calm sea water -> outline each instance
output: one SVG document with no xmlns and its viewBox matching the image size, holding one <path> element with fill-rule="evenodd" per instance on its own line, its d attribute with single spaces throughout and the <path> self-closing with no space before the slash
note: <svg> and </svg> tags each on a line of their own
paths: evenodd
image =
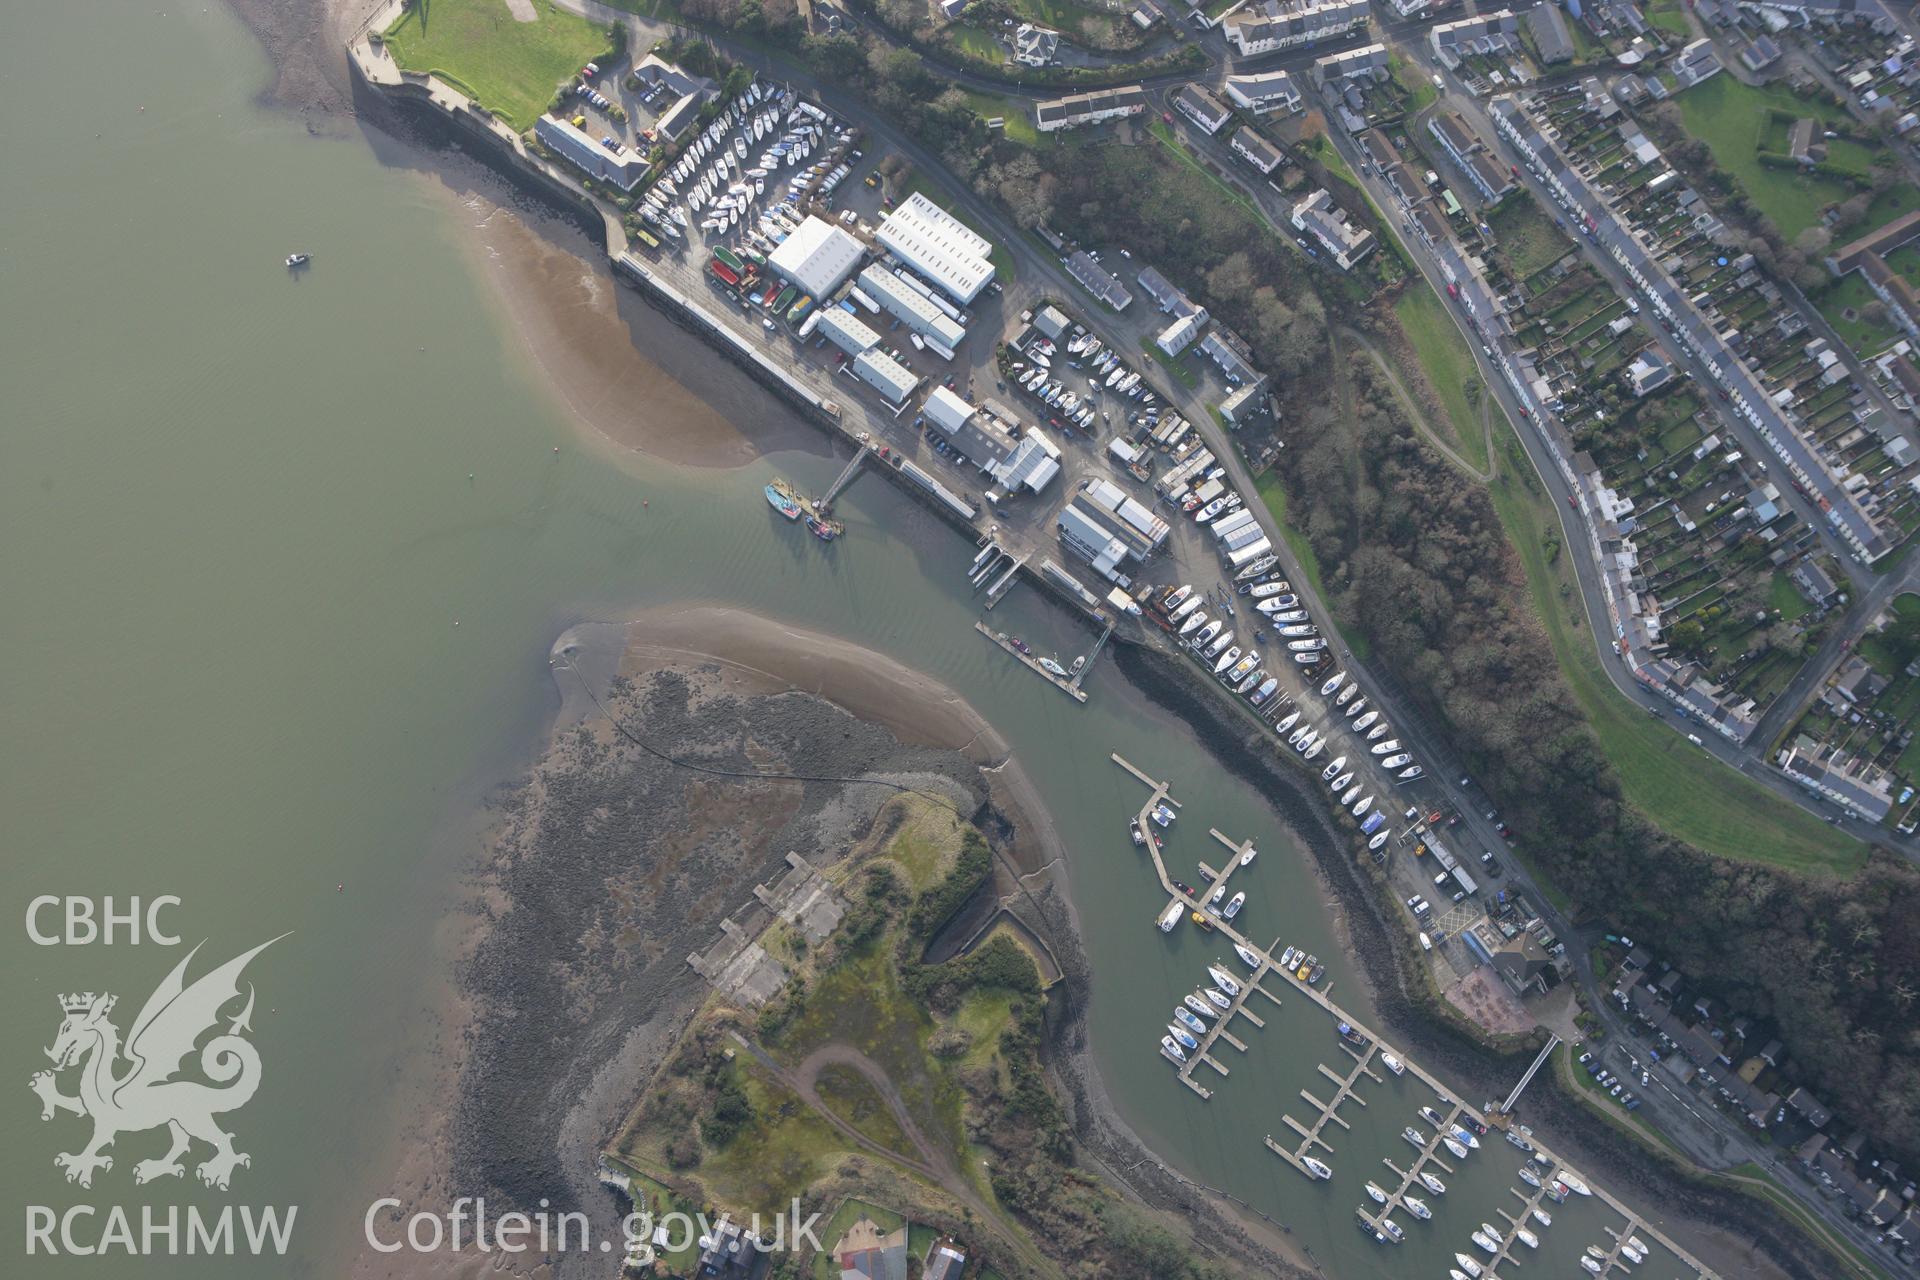
<svg viewBox="0 0 1920 1280">
<path fill-rule="evenodd" d="M 1315 1064 L 1339 1060 L 1323 1018 L 1297 1006 L 1277 1012 L 1206 1105 L 1179 1087 L 1153 1050 L 1169 1011 L 1219 949 L 1184 932 L 1169 942 L 1151 929 L 1159 895 L 1122 830 L 1139 790 L 1106 761 L 1113 749 L 1176 781 L 1189 814 L 1171 848 L 1178 864 L 1209 855 L 1206 825 L 1255 838 L 1266 854 L 1247 875 L 1250 930 L 1334 954 L 1330 914 L 1262 799 L 1203 764 L 1186 735 L 1101 671 L 1084 709 L 1052 695 L 972 633 L 966 544 L 880 483 L 860 484 L 844 502 L 851 533 L 829 553 L 769 519 L 758 489 L 774 469 L 819 488 L 839 467 L 824 451 L 783 455 L 735 473 L 614 464 L 559 414 L 475 272 L 458 201 L 419 165 L 383 163 L 364 137 L 312 138 L 298 121 L 252 104 L 268 68 L 242 27 L 218 5 L 164 13 L 115 1 L 97 6 L 11 6 L 0 20 L 0 103 L 9 108 L 0 196 L 0 375 L 9 408 L 0 431 L 0 805 L 7 847 L 3 1077 L 14 1099 L 0 1108 L 8 1275 L 325 1275 L 356 1238 L 367 1195 L 408 1131 L 405 1082 L 431 1038 L 430 929 L 474 851 L 476 798 L 525 762 L 556 703 L 545 654 L 563 626 L 669 600 L 719 599 L 846 635 L 927 671 L 969 698 L 1011 740 L 1071 846 L 1073 887 L 1096 972 L 1093 1034 L 1108 1086 L 1139 1131 L 1175 1164 L 1283 1219 L 1339 1277 L 1434 1275 L 1511 1183 L 1509 1149 L 1483 1152 L 1456 1180 L 1440 1224 L 1409 1224 L 1411 1243 L 1390 1253 L 1358 1237 L 1350 1214 L 1420 1098 L 1391 1083 L 1336 1141 L 1340 1179 L 1310 1188 L 1261 1147 L 1303 1087 L 1325 1095 Z M 43 1123 L 25 1081 L 46 1063 L 67 991 L 113 991 L 122 1029 L 185 948 L 34 945 L 23 924 L 35 896 L 181 899 L 162 923 L 203 950 L 194 972 L 285 933 L 247 972 L 258 993 L 253 1038 L 267 1067 L 258 1097 L 224 1121 L 253 1159 L 224 1194 L 184 1178 L 135 1187 L 132 1166 L 164 1148 L 160 1131 L 124 1134 L 90 1190 L 68 1185 L 52 1160 L 85 1140 L 77 1117 Z M 24 1256 L 27 1208 L 191 1205 L 299 1205 L 289 1261 L 58 1261 Z M 1076 652 L 1085 642 L 1029 593 L 1015 592 L 997 624 Z M 133 50 L 75 96 L 73 49 Z M 1550 1237 L 1566 1267 L 1586 1239 L 1572 1210 Z M 314 270 L 292 280 L 280 260 L 296 246 L 315 253 Z M 82 1242 L 100 1236 L 99 1216 L 74 1220 Z M 720 364 L 678 376 L 732 378 Z"/>
</svg>

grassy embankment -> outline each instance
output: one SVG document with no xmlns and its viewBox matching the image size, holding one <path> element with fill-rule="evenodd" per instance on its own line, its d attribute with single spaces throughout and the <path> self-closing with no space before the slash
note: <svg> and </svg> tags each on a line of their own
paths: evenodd
<svg viewBox="0 0 1920 1280">
<path fill-rule="evenodd" d="M 552 99 L 555 90 L 586 63 L 607 53 L 611 45 L 605 28 L 538 0 L 535 22 L 519 23 L 500 0 L 436 0 L 410 7 L 385 35 L 386 44 L 402 69 L 435 74 L 466 93 L 520 132 L 530 128 Z"/>
<path fill-rule="evenodd" d="M 1618 775 L 1627 800 L 1664 830 L 1713 854 L 1738 861 L 1757 861 L 1804 873 L 1849 873 L 1864 864 L 1866 847 L 1691 746 L 1680 733 L 1633 705 L 1612 685 L 1600 664 L 1568 555 L 1558 549 L 1561 532 L 1557 513 L 1503 412 L 1495 415 L 1495 439 L 1500 463 L 1491 496 L 1508 535 L 1522 559 L 1536 612 L 1541 616 L 1561 670 Z M 1452 321 L 1439 314 L 1439 322 L 1407 331 L 1429 380 L 1454 414 L 1458 401 L 1445 392 L 1459 387 L 1472 358 Z M 1402 319 L 1418 324 L 1425 307 L 1417 303 Z M 1470 438 L 1456 420 L 1455 435 Z"/>
</svg>

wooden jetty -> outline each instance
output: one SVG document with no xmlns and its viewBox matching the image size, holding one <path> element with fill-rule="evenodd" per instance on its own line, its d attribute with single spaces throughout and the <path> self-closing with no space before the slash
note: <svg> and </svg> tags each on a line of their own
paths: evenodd
<svg viewBox="0 0 1920 1280">
<path fill-rule="evenodd" d="M 1041 678 L 1078 702 L 1085 704 L 1088 694 L 1064 676 L 1057 676 L 1043 668 L 1035 658 L 1016 649 L 1004 633 L 995 632 L 983 623 L 976 621 L 975 629 Z"/>
<path fill-rule="evenodd" d="M 1234 1001 L 1234 1012 L 1248 1017 L 1243 1005 L 1255 989 L 1278 1003 L 1278 999 L 1260 985 L 1271 974 L 1326 1011 L 1335 1022 L 1345 1022 L 1369 1042 L 1342 1091 L 1329 1106 L 1344 1102 L 1374 1056 L 1386 1046 L 1378 1033 L 1334 1002 L 1329 994 L 1308 985 L 1272 962 L 1273 948 L 1263 948 L 1238 932 L 1229 921 L 1215 920 L 1215 928 L 1227 944 L 1242 946 L 1259 955 L 1262 961 Z M 1619 1239 L 1636 1232 L 1670 1252 L 1702 1280 L 1723 1280 L 1720 1275 L 1629 1208 L 1601 1186 L 1592 1185 L 1592 1195 L 1613 1210 L 1626 1223 L 1609 1258 L 1608 1269 L 1626 1270 L 1618 1258 Z M 1395 1051 L 1407 1075 L 1431 1088 L 1446 1115 L 1443 1131 L 1466 1116 L 1485 1127 L 1486 1116 L 1454 1098 L 1445 1084 L 1405 1053 Z M 1300 1145 L 1290 1151 L 1268 1135 L 1265 1144 L 1286 1162 L 1305 1172 L 1298 1158 L 1314 1145 L 1331 1150 L 1318 1136 L 1327 1121 L 1324 1111 L 1320 1122 L 1310 1128 L 1287 1115 L 1286 1122 L 1303 1136 Z M 1382 1217 L 1402 1204 L 1409 1186 L 1428 1163 L 1452 1172 L 1435 1154 L 1442 1142 L 1438 1133 L 1427 1144 L 1419 1160 L 1403 1175 L 1401 1185 L 1382 1209 Z M 1115 753 L 1110 758 L 1153 792 L 1141 815 L 1149 815 L 1153 804 L 1169 800 L 1167 786 Z M 1147 847 L 1164 890 L 1194 906 L 1193 900 L 1175 891 L 1160 849 L 1150 842 Z M 1537 1153 L 1557 1165 L 1564 1163 L 1535 1134 L 1530 1139 Z M 1191 1071 L 1183 1071 L 1181 1079 L 1204 1098 L 1212 1094 L 1190 1078 Z M 1231 848 L 1241 848 L 1215 831 L 1216 838 Z M 1497 1280 L 1497 1272 L 1489 1267 L 1489 1280 Z M 1234 1014 L 1224 1014 L 1219 1023 L 1227 1022 Z M 1362 1212 L 1363 1220 L 1379 1221 Z"/>
</svg>

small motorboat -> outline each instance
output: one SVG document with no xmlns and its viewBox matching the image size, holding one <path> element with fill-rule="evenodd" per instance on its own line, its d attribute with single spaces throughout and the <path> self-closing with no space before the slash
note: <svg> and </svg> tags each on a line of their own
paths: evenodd
<svg viewBox="0 0 1920 1280">
<path fill-rule="evenodd" d="M 1129 831 L 1133 844 L 1137 846 L 1145 846 L 1147 838 L 1138 819 L 1129 821 Z"/>
<path fill-rule="evenodd" d="M 1418 1219 L 1427 1220 L 1432 1217 L 1431 1211 L 1424 1201 L 1412 1196 L 1403 1196 L 1402 1204 Z"/>
<path fill-rule="evenodd" d="M 1456 1159 L 1465 1159 L 1468 1154 L 1468 1149 L 1450 1135 L 1442 1138 L 1443 1144 Z"/>
<path fill-rule="evenodd" d="M 1532 1187 L 1537 1189 L 1542 1186 L 1542 1180 L 1529 1167 L 1523 1164 L 1517 1171 L 1520 1180 Z"/>
<path fill-rule="evenodd" d="M 1525 1227 L 1517 1227 L 1514 1231 L 1515 1238 L 1530 1248 L 1538 1248 L 1539 1242 L 1537 1235 Z"/>
<path fill-rule="evenodd" d="M 1498 1244 L 1504 1242 L 1504 1234 L 1497 1228 L 1484 1221 L 1480 1226 L 1480 1232 Z"/>
<path fill-rule="evenodd" d="M 1603 1264 L 1590 1256 L 1583 1255 L 1579 1260 L 1581 1266 L 1590 1273 L 1598 1275 L 1603 1272 Z"/>
<path fill-rule="evenodd" d="M 1313 1180 L 1325 1180 L 1330 1179 L 1332 1172 L 1331 1167 L 1313 1156 L 1305 1156 L 1300 1159 L 1300 1166 Z"/>
<path fill-rule="evenodd" d="M 1248 947 L 1236 943 L 1234 947 L 1236 953 L 1243 962 L 1251 968 L 1257 968 L 1263 963 L 1259 954 Z"/>
<path fill-rule="evenodd" d="M 1415 1128 L 1408 1126 L 1403 1131 L 1403 1138 L 1411 1145 L 1423 1151 L 1427 1148 L 1427 1140 L 1425 1135 Z"/>
<path fill-rule="evenodd" d="M 1552 1226 L 1552 1217 L 1544 1208 L 1536 1206 L 1531 1211 L 1531 1215 L 1535 1222 L 1542 1226 Z"/>
<path fill-rule="evenodd" d="M 1591 1196 L 1592 1192 L 1587 1184 L 1568 1167 L 1563 1165 L 1558 1172 L 1558 1180 L 1574 1193 L 1583 1196 Z"/>
<path fill-rule="evenodd" d="M 1382 1052 L 1381 1057 L 1382 1064 L 1391 1072 L 1397 1076 L 1404 1074 L 1405 1068 L 1403 1063 L 1393 1054 L 1389 1052 Z"/>
<path fill-rule="evenodd" d="M 1479 1230 L 1475 1230 L 1471 1235 L 1472 1242 L 1488 1254 L 1497 1254 L 1500 1249 L 1499 1245 Z"/>
<path fill-rule="evenodd" d="M 1245 867 L 1250 866 L 1255 860 L 1257 856 L 1257 849 L 1251 846 L 1249 846 L 1240 858 L 1240 866 Z"/>
<path fill-rule="evenodd" d="M 1170 1035 L 1161 1037 L 1160 1045 L 1163 1053 L 1182 1063 L 1186 1062 L 1186 1054 L 1179 1044 Z"/>
<path fill-rule="evenodd" d="M 1604 1260 L 1608 1255 L 1606 1251 L 1598 1246 L 1590 1245 L 1586 1247 L 1586 1254 L 1597 1259 Z"/>
<path fill-rule="evenodd" d="M 1185 996 L 1182 1001 L 1188 1009 L 1210 1019 L 1218 1019 L 1219 1011 L 1211 1006 L 1205 999 L 1196 993 Z"/>
<path fill-rule="evenodd" d="M 1397 1244 L 1403 1242 L 1405 1237 L 1404 1229 L 1391 1219 L 1383 1216 L 1378 1222 L 1377 1236 Z"/>
<path fill-rule="evenodd" d="M 1444 1195 L 1446 1191 L 1446 1186 L 1437 1176 L 1428 1171 L 1421 1171 L 1420 1180 L 1430 1192 L 1436 1195 Z"/>
<path fill-rule="evenodd" d="M 1463 1126 L 1456 1125 L 1451 1128 L 1451 1135 L 1469 1148 L 1477 1149 L 1480 1144 L 1476 1136 Z"/>
<path fill-rule="evenodd" d="M 307 265 L 310 261 L 310 254 L 303 252 L 295 252 L 288 255 L 285 260 L 285 266 L 291 270 Z"/>
<path fill-rule="evenodd" d="M 1649 1251 L 1647 1245 L 1636 1235 L 1629 1235 L 1625 1242 L 1626 1245 L 1643 1254 Z"/>
<path fill-rule="evenodd" d="M 1366 1037 L 1350 1024 L 1343 1021 L 1337 1024 L 1337 1032 L 1345 1042 L 1357 1048 L 1365 1046 L 1368 1042 Z"/>
<path fill-rule="evenodd" d="M 1190 1051 L 1198 1049 L 1198 1042 L 1193 1035 L 1181 1027 L 1174 1024 L 1168 1024 L 1168 1030 L 1176 1041 L 1186 1049 Z"/>
<path fill-rule="evenodd" d="M 1358 692 L 1358 684 L 1349 683 L 1341 689 L 1335 699 L 1336 706 L 1344 707 Z"/>
<path fill-rule="evenodd" d="M 1429 1123 L 1438 1128 L 1443 1125 L 1444 1121 L 1439 1112 L 1430 1106 L 1422 1106 L 1419 1112 L 1420 1116 Z"/>
<path fill-rule="evenodd" d="M 1241 986 L 1224 968 L 1217 964 L 1208 967 L 1208 973 L 1214 980 L 1216 985 L 1230 996 L 1236 996 L 1240 994 Z"/>
<path fill-rule="evenodd" d="M 1563 1203 L 1570 1193 L 1566 1187 L 1557 1179 L 1551 1179 L 1544 1191 L 1545 1196 L 1556 1203 Z"/>
<path fill-rule="evenodd" d="M 1207 988 L 1204 993 L 1207 999 L 1223 1011 L 1230 1009 L 1232 1002 L 1230 998 L 1215 988 Z"/>
<path fill-rule="evenodd" d="M 1052 657 L 1041 657 L 1037 660 L 1039 665 L 1049 673 L 1057 677 L 1064 678 L 1070 673 Z"/>
<path fill-rule="evenodd" d="M 1276 732 L 1284 733 L 1291 729 L 1299 719 L 1302 713 L 1300 710 L 1295 710 L 1280 720 L 1275 726 Z"/>
<path fill-rule="evenodd" d="M 1449 1280 L 1469 1280 L 1467 1274 L 1457 1268 L 1448 1268 L 1448 1274 Z"/>
<path fill-rule="evenodd" d="M 1348 759 L 1345 755 L 1336 758 L 1322 771 L 1322 780 L 1329 782 L 1344 770 Z"/>
<path fill-rule="evenodd" d="M 1455 1261 L 1468 1276 L 1477 1278 L 1484 1274 L 1479 1263 L 1467 1255 L 1455 1253 Z"/>
<path fill-rule="evenodd" d="M 1365 1184 L 1364 1190 L 1375 1203 L 1386 1204 L 1388 1197 L 1387 1192 L 1376 1184 L 1370 1181 Z"/>
<path fill-rule="evenodd" d="M 1207 1033 L 1206 1024 L 1183 1006 L 1176 1006 L 1174 1010 L 1174 1016 L 1177 1021 L 1188 1030 L 1198 1035 L 1203 1035 Z"/>
<path fill-rule="evenodd" d="M 1330 784 L 1330 788 L 1335 792 L 1343 791 L 1353 779 L 1354 774 L 1351 770 L 1343 773 Z"/>
</svg>

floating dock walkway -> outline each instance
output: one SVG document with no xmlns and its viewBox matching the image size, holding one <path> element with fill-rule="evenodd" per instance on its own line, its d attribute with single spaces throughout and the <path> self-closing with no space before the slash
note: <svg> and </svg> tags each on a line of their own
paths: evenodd
<svg viewBox="0 0 1920 1280">
<path fill-rule="evenodd" d="M 1268 1135 L 1264 1142 L 1275 1154 L 1304 1173 L 1301 1157 L 1316 1145 L 1329 1153 L 1333 1149 L 1319 1136 L 1340 1103 L 1354 1097 L 1353 1090 L 1363 1074 L 1379 1080 L 1367 1070 L 1375 1055 L 1387 1047 L 1378 1033 L 1333 1002 L 1329 995 L 1312 987 L 1272 962 L 1271 948 L 1262 948 L 1235 930 L 1231 922 L 1216 918 L 1213 925 L 1226 943 L 1244 947 L 1260 956 L 1261 962 L 1228 1013 L 1218 1020 L 1221 1024 L 1244 1012 L 1245 1002 L 1256 989 L 1278 1002 L 1261 984 L 1272 974 L 1328 1013 L 1337 1022 L 1345 1022 L 1369 1042 L 1365 1052 L 1355 1052 L 1356 1066 L 1346 1077 L 1322 1067 L 1331 1078 L 1346 1081 L 1333 1101 L 1323 1105 L 1321 1119 L 1310 1128 L 1288 1116 L 1287 1121 L 1303 1138 L 1297 1149 L 1287 1149 Z M 1620 1260 L 1620 1242 L 1636 1232 L 1668 1251 L 1703 1280 L 1722 1280 L 1721 1276 L 1602 1187 L 1590 1186 L 1592 1195 L 1621 1217 L 1625 1225 L 1615 1233 L 1615 1245 L 1606 1262 L 1608 1272 L 1626 1272 L 1627 1264 Z M 1465 1116 L 1492 1132 L 1486 1117 L 1453 1097 L 1444 1083 L 1403 1052 L 1395 1052 L 1407 1075 L 1430 1087 L 1443 1109 L 1449 1128 Z M 1375 1223 L 1403 1204 L 1407 1191 L 1427 1163 L 1452 1172 L 1435 1154 L 1443 1134 L 1435 1134 L 1427 1143 L 1418 1161 L 1402 1175 L 1401 1183 L 1378 1215 L 1361 1214 L 1362 1219 Z M 1109 757 L 1153 793 L 1139 814 L 1144 821 L 1156 803 L 1178 804 L 1169 797 L 1170 783 L 1154 779 L 1144 770 L 1115 753 Z M 1157 841 L 1145 845 L 1164 891 L 1194 908 L 1200 905 L 1174 888 Z M 1506 1249 L 1498 1256 L 1508 1267 L 1504 1274 L 1491 1265 L 1486 1270 L 1488 1280 L 1511 1280 L 1517 1260 Z M 1536 1135 L 1527 1137 L 1535 1151 L 1559 1168 L 1565 1164 Z M 1181 1070 L 1181 1079 L 1205 1099 L 1212 1092 L 1190 1079 L 1195 1060 Z M 1216 830 L 1213 836 L 1230 849 L 1244 849 Z M 1209 1047 L 1221 1029 L 1217 1024 L 1208 1041 Z M 1230 876 L 1238 860 L 1223 873 Z M 1527 1200 L 1529 1210 L 1538 1197 Z"/>
<path fill-rule="evenodd" d="M 1088 694 L 1064 676 L 1057 676 L 1041 666 L 1037 659 L 1016 649 L 1004 634 L 993 631 L 983 623 L 976 621 L 975 629 L 1043 679 L 1077 702 L 1086 703 Z"/>
</svg>

